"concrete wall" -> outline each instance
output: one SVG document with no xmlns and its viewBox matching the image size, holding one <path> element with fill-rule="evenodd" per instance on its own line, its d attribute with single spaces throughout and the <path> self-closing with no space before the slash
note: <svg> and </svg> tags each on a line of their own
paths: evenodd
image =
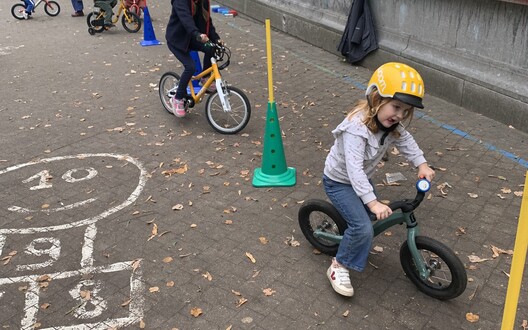
<svg viewBox="0 0 528 330">
<path fill-rule="evenodd" d="M 400 61 L 414 66 L 424 77 L 427 92 L 516 128 L 528 131 L 528 6 L 494 0 L 370 0 L 380 49 L 371 53 L 360 65 L 373 69 L 387 61 Z M 352 0 L 216 0 L 219 4 L 235 9 L 240 13 L 261 21 L 269 18 L 273 27 L 338 55 L 337 47 L 346 23 Z"/>
</svg>

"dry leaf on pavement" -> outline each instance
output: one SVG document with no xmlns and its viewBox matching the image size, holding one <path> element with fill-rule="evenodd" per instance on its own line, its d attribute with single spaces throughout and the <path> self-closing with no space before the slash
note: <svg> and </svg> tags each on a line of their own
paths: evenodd
<svg viewBox="0 0 528 330">
<path fill-rule="evenodd" d="M 469 255 L 471 256 L 468 256 L 470 262 L 474 263 L 478 263 L 488 261 L 492 259 L 488 258 L 481 258 L 477 256 L 473 255 Z"/>
<path fill-rule="evenodd" d="M 249 258 L 252 263 L 256 263 L 256 260 L 251 253 L 247 252 L 244 254 Z"/>
<path fill-rule="evenodd" d="M 467 321 L 472 322 L 470 323 L 474 323 L 478 321 L 479 319 L 479 315 L 477 314 L 470 313 L 466 313 L 466 317 Z"/>
<path fill-rule="evenodd" d="M 495 258 L 499 256 L 499 254 L 504 254 L 513 255 L 514 251 L 512 250 L 505 250 L 497 247 L 493 245 L 491 245 L 492 253 L 493 251 L 493 256 L 491 257 Z"/>
<path fill-rule="evenodd" d="M 267 289 L 263 289 L 263 292 L 265 296 L 272 296 L 275 292 L 276 294 L 276 291 L 270 288 L 265 288 Z"/>
<path fill-rule="evenodd" d="M 196 317 L 195 318 L 199 316 L 203 313 L 202 309 L 197 307 L 193 307 L 190 312 L 192 316 Z"/>
</svg>

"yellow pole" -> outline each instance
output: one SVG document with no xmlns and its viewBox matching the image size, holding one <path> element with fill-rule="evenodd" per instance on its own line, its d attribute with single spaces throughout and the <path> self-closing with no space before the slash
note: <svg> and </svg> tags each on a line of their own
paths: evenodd
<svg viewBox="0 0 528 330">
<path fill-rule="evenodd" d="M 269 102 L 274 102 L 273 87 L 272 66 L 272 59 L 271 40 L 271 36 L 270 19 L 266 19 L 265 23 L 266 25 L 266 31 L 267 49 L 267 53 L 268 75 L 268 80 L 269 98 Z"/>
<path fill-rule="evenodd" d="M 514 324 L 519 296 L 528 246 L 528 172 L 527 170 L 525 181 L 523 196 L 522 200 L 517 232 L 515 242 L 509 281 L 505 301 L 502 324 L 501 330 L 509 330 L 514 329 Z"/>
</svg>

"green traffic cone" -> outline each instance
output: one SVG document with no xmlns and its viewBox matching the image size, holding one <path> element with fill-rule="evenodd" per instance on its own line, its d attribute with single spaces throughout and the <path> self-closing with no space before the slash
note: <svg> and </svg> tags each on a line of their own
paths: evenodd
<svg viewBox="0 0 528 330">
<path fill-rule="evenodd" d="M 280 186 L 287 187 L 296 185 L 296 172 L 295 168 L 287 167 L 285 158 L 280 126 L 277 114 L 276 106 L 275 102 L 268 102 L 264 140 L 262 160 L 262 167 L 255 169 L 252 183 L 254 187 L 269 187 Z"/>
</svg>

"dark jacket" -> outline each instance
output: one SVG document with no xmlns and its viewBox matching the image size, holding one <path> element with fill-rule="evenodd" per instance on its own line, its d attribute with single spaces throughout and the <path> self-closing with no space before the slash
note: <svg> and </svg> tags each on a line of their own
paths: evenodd
<svg viewBox="0 0 528 330">
<path fill-rule="evenodd" d="M 349 63 L 355 63 L 360 61 L 369 53 L 378 48 L 377 40 L 375 34 L 374 24 L 369 5 L 367 0 L 354 0 L 350 12 L 344 32 L 339 45 L 337 49 L 344 55 Z"/>
<path fill-rule="evenodd" d="M 211 41 L 216 42 L 221 38 L 217 34 L 211 18 L 210 0 L 171 0 L 172 9 L 170 18 L 167 27 L 165 36 L 168 44 L 183 51 L 188 51 L 191 38 L 196 39 L 202 33 L 207 35 Z M 209 19 L 206 21 L 201 11 L 206 9 Z"/>
</svg>

